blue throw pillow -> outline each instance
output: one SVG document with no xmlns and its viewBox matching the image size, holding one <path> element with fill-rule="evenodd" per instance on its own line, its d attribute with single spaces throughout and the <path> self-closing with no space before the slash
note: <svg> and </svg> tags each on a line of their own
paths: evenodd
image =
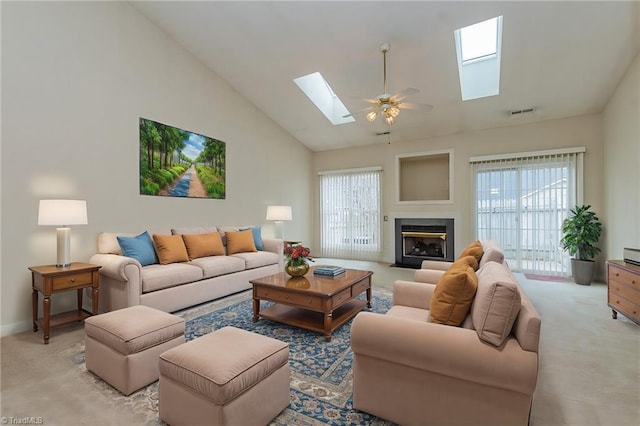
<svg viewBox="0 0 640 426">
<path fill-rule="evenodd" d="M 241 231 L 249 229 L 253 230 L 252 231 L 255 248 L 260 251 L 264 251 L 263 240 L 262 242 L 261 232 L 261 228 L 256 226 L 252 227 L 250 227 L 239 229 Z"/>
<path fill-rule="evenodd" d="M 139 261 L 142 266 L 159 263 L 158 262 L 152 240 L 147 231 L 146 231 L 139 235 L 134 237 L 124 237 L 118 236 L 117 240 L 124 256 L 133 258 Z"/>
</svg>

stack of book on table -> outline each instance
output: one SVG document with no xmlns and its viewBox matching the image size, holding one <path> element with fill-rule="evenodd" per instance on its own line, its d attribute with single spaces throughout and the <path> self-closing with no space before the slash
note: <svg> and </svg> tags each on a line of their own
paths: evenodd
<svg viewBox="0 0 640 426">
<path fill-rule="evenodd" d="M 343 267 L 327 265 L 318 265 L 314 270 L 314 274 L 318 275 L 329 276 L 336 276 L 345 272 L 345 270 Z"/>
</svg>

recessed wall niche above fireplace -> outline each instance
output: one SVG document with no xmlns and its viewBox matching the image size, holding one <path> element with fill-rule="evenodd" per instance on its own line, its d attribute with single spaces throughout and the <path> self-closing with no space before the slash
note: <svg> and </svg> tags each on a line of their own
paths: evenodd
<svg viewBox="0 0 640 426">
<path fill-rule="evenodd" d="M 454 219 L 444 218 L 403 218 L 395 220 L 395 266 L 419 268 L 423 260 L 429 260 L 454 261 Z"/>
</svg>

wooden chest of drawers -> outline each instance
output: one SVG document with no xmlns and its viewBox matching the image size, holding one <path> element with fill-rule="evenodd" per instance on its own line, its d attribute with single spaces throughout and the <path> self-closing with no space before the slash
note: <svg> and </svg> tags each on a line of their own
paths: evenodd
<svg viewBox="0 0 640 426">
<path fill-rule="evenodd" d="M 640 325 L 640 267 L 620 260 L 608 260 L 607 263 L 608 306 L 612 309 L 612 318 L 616 319 L 619 312 L 636 323 Z"/>
</svg>

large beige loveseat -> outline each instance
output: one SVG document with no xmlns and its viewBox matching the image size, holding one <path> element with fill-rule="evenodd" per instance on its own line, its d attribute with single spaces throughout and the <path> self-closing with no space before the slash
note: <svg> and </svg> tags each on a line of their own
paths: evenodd
<svg viewBox="0 0 640 426">
<path fill-rule="evenodd" d="M 354 320 L 351 331 L 351 343 L 354 356 L 353 403 L 355 408 L 404 425 L 527 425 L 536 385 L 538 368 L 538 350 L 541 319 L 505 262 L 485 260 L 477 271 L 477 289 L 468 315 L 460 327 L 430 323 L 430 304 L 436 285 L 431 283 L 395 281 L 393 292 L 393 306 L 386 314 L 360 313 Z M 445 267 L 428 263 L 423 266 L 438 267 L 442 270 L 416 271 L 417 278 L 441 277 Z M 485 255 L 503 260 L 495 247 Z"/>
<path fill-rule="evenodd" d="M 178 228 L 152 231 L 148 234 L 165 235 L 219 233 L 224 243 L 224 255 L 203 257 L 183 262 L 164 264 L 157 263 L 144 266 L 134 258 L 123 256 L 117 238 L 119 236 L 133 236 L 133 234 L 115 233 L 101 233 L 98 237 L 98 253 L 91 257 L 91 263 L 101 265 L 100 274 L 100 311 L 105 312 L 137 305 L 144 305 L 168 312 L 172 312 L 251 288 L 249 280 L 283 271 L 284 264 L 283 250 L 284 246 L 282 239 L 262 239 L 264 250 L 244 252 L 227 255 L 225 232 L 238 231 L 236 227 L 208 227 L 206 228 Z"/>
</svg>

